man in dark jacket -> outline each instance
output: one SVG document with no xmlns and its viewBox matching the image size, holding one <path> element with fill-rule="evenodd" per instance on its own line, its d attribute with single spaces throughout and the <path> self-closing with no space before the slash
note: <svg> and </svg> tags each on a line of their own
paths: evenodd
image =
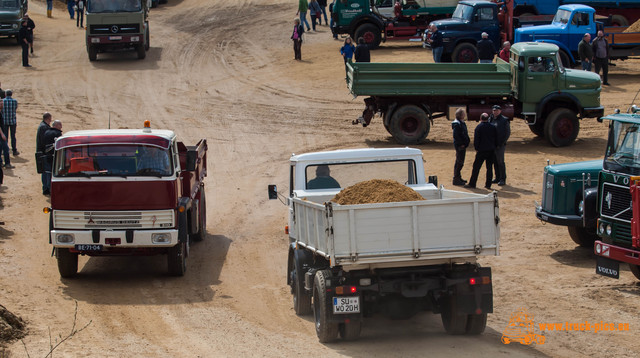
<svg viewBox="0 0 640 358">
<path fill-rule="evenodd" d="M 22 48 L 22 63 L 24 67 L 31 67 L 28 62 L 29 46 L 29 40 L 28 21 L 23 19 L 21 27 L 18 34 L 18 40 Z"/>
<path fill-rule="evenodd" d="M 597 34 L 597 38 L 593 40 L 592 44 L 592 48 L 594 55 L 595 72 L 599 74 L 601 67 L 602 69 L 602 81 L 603 85 L 609 85 L 608 80 L 608 69 L 609 47 L 608 42 L 604 36 L 603 31 L 599 30 Z"/>
<path fill-rule="evenodd" d="M 359 37 L 361 38 L 358 38 L 358 44 L 354 52 L 354 57 L 356 62 L 370 62 L 370 53 L 369 48 L 365 41 L 363 37 Z"/>
<path fill-rule="evenodd" d="M 465 112 L 462 108 L 458 108 L 455 113 L 455 119 L 452 123 L 453 135 L 453 142 L 456 153 L 456 159 L 454 167 L 453 185 L 462 186 L 468 182 L 461 177 L 461 169 L 463 168 L 466 155 L 466 150 L 470 143 L 467 127 L 465 121 Z"/>
<path fill-rule="evenodd" d="M 475 188 L 479 173 L 483 163 L 486 162 L 486 172 L 485 189 L 491 189 L 493 172 L 492 167 L 495 154 L 495 149 L 497 145 L 497 128 L 488 122 L 489 116 L 486 112 L 481 115 L 481 122 L 476 128 L 474 132 L 474 145 L 476 152 L 476 156 L 473 165 L 472 174 L 468 184 L 463 187 L 468 188 Z"/>
<path fill-rule="evenodd" d="M 497 133 L 497 145 L 495 151 L 494 165 L 495 167 L 495 179 L 491 182 L 503 186 L 506 184 L 506 167 L 504 157 L 506 144 L 510 136 L 510 124 L 508 118 L 501 114 L 501 107 L 498 105 L 494 105 L 492 109 L 492 113 L 489 119 L 489 122 L 496 127 Z"/>
<path fill-rule="evenodd" d="M 582 69 L 586 71 L 591 71 L 592 61 L 594 56 L 593 54 L 593 50 L 590 44 L 591 36 L 589 33 L 585 33 L 582 40 L 580 42 L 578 47 L 578 51 L 582 66 Z"/>
<path fill-rule="evenodd" d="M 35 27 L 35 25 L 34 21 L 30 18 L 28 14 L 25 13 L 23 18 L 27 21 L 28 41 L 30 45 L 30 51 L 32 55 L 34 51 L 33 48 L 33 39 L 34 39 L 33 35 L 33 31 Z"/>
<path fill-rule="evenodd" d="M 41 176 L 43 195 L 46 195 L 50 193 L 50 189 L 49 184 L 51 180 L 51 168 L 48 164 L 44 157 L 45 147 L 44 139 L 46 131 L 51 128 L 50 126 L 52 118 L 51 114 L 46 111 L 43 115 L 43 119 L 39 126 L 37 130 L 36 141 L 36 160 L 42 161 L 43 170 L 42 171 Z"/>
<path fill-rule="evenodd" d="M 43 143 L 45 146 L 46 162 L 50 171 L 51 171 L 53 166 L 54 148 L 55 140 L 62 135 L 62 124 L 60 120 L 55 120 L 51 125 L 51 127 L 46 130 L 44 136 Z M 48 184 L 48 188 L 51 188 L 51 174 L 48 177 L 49 180 Z"/>
<path fill-rule="evenodd" d="M 480 63 L 492 63 L 496 53 L 496 49 L 494 43 L 489 38 L 488 33 L 484 32 L 482 34 L 482 38 L 477 44 L 478 54 Z"/>
</svg>

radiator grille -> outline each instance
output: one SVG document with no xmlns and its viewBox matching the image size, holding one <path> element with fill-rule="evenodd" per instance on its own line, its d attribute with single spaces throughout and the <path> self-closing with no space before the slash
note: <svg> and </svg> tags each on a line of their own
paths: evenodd
<svg viewBox="0 0 640 358">
<path fill-rule="evenodd" d="M 170 228 L 174 227 L 174 210 L 142 211 L 71 211 L 55 210 L 53 219 L 55 228 L 62 229 L 151 229 Z"/>
<path fill-rule="evenodd" d="M 632 201 L 629 186 L 621 186 L 608 183 L 604 183 L 601 204 L 601 216 L 603 217 L 631 223 L 632 216 L 631 201 Z"/>
</svg>

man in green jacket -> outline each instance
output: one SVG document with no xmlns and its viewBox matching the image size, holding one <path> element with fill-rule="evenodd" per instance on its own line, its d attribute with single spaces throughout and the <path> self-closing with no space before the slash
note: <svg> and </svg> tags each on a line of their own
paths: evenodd
<svg viewBox="0 0 640 358">
<path fill-rule="evenodd" d="M 298 13 L 300 17 L 300 23 L 303 27 L 306 23 L 307 31 L 311 29 L 309 24 L 306 18 L 306 14 L 308 10 L 308 1 L 306 0 L 299 0 L 299 4 Z"/>
<path fill-rule="evenodd" d="M 582 40 L 580 42 L 578 47 L 578 51 L 582 66 L 582 69 L 586 71 L 591 71 L 592 62 L 593 58 L 593 50 L 590 43 L 591 37 L 590 33 L 585 33 Z"/>
</svg>

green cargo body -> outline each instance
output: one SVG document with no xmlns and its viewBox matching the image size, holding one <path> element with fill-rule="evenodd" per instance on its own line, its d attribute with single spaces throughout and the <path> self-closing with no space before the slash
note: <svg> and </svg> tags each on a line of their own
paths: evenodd
<svg viewBox="0 0 640 358">
<path fill-rule="evenodd" d="M 453 63 L 449 64 L 421 63 L 347 63 L 347 82 L 350 92 L 355 96 L 394 96 L 398 95 L 407 96 L 507 96 L 511 96 L 511 77 L 509 64 L 502 62 L 497 64 L 469 64 Z"/>
</svg>

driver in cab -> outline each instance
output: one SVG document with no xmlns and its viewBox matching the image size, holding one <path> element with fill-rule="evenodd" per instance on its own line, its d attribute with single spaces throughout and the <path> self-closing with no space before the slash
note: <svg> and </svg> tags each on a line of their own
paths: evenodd
<svg viewBox="0 0 640 358">
<path fill-rule="evenodd" d="M 138 154 L 137 165 L 137 173 L 142 174 L 146 172 L 150 172 L 156 174 L 167 175 L 171 172 L 170 167 L 169 159 L 166 151 L 156 148 L 151 148 L 141 147 Z"/>
<path fill-rule="evenodd" d="M 340 184 L 336 180 L 330 176 L 330 170 L 328 165 L 319 165 L 316 169 L 316 178 L 310 180 L 307 184 L 307 189 L 319 189 L 340 188 Z"/>
</svg>

